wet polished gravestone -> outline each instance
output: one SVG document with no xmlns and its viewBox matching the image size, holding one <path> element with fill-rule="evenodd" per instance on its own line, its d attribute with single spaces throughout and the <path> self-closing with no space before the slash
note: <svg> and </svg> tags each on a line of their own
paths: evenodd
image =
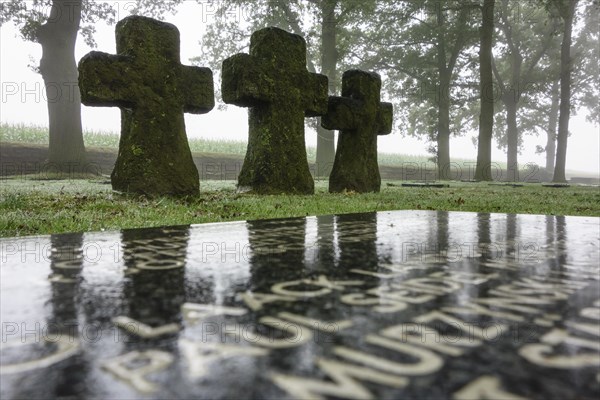
<svg viewBox="0 0 600 400">
<path fill-rule="evenodd" d="M 535 399 L 598 398 L 600 390 L 599 220 L 595 218 L 403 211 L 123 231 L 119 233 L 77 234 L 1 240 L 1 398 L 91 397 L 96 398 L 376 398 Z"/>
</svg>

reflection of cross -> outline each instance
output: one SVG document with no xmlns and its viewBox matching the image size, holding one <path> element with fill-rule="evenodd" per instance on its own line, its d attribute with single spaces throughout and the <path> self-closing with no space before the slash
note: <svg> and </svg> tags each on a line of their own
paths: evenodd
<svg viewBox="0 0 600 400">
<path fill-rule="evenodd" d="M 378 74 L 355 70 L 351 70 L 344 73 L 342 83 L 342 97 L 329 97 L 328 113 L 322 118 L 322 126 L 327 129 L 335 130 L 341 130 L 339 137 L 335 160 L 329 183 L 329 192 L 340 192 L 346 190 L 361 192 L 376 192 L 380 190 L 381 181 L 377 159 L 377 136 L 391 133 L 393 111 L 392 104 L 380 102 L 381 79 Z"/>
<path fill-rule="evenodd" d="M 238 183 L 240 188 L 248 188 L 260 193 L 275 193 L 280 192 L 309 194 L 314 193 L 314 184 L 308 167 L 304 134 L 304 116 L 315 116 L 324 114 L 327 109 L 327 98 L 328 82 L 325 76 L 308 72 L 306 68 L 306 44 L 303 38 L 276 28 L 266 28 L 252 34 L 249 54 L 237 54 L 223 61 L 222 95 L 225 102 L 249 108 L 249 139 L 247 153 Z"/>
<path fill-rule="evenodd" d="M 179 32 L 175 26 L 144 17 L 134 16 L 123 19 L 116 28 L 117 56 L 93 51 L 79 61 L 79 84 L 83 103 L 90 106 L 117 106 L 121 108 L 122 125 L 118 157 L 112 175 L 113 190 L 157 195 L 170 194 L 184 195 L 199 193 L 199 175 L 192 158 L 185 131 L 184 112 L 200 114 L 210 111 L 214 105 L 214 93 L 212 73 L 210 69 L 182 65 L 180 61 Z"/>
</svg>

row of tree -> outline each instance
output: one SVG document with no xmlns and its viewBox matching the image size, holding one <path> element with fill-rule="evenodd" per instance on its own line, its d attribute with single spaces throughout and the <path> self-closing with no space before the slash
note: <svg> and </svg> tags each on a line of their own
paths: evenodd
<svg viewBox="0 0 600 400">
<path fill-rule="evenodd" d="M 404 135 L 426 137 L 437 164 L 440 179 L 450 179 L 450 138 L 468 131 L 464 127 L 479 129 L 476 179 L 491 180 L 492 133 L 500 147 L 506 149 L 509 180 L 518 180 L 518 158 L 524 134 L 545 135 L 547 144 L 537 150 L 546 153 L 546 169 L 558 183 L 564 181 L 570 111 L 585 108 L 592 122 L 600 122 L 598 56 L 600 3 L 596 0 L 222 0 L 211 3 L 212 19 L 202 40 L 203 52 L 197 60 L 202 65 L 208 64 L 218 75 L 221 60 L 246 48 L 252 31 L 268 26 L 276 26 L 303 36 L 308 44 L 308 69 L 329 76 L 331 94 L 339 93 L 341 71 L 351 68 L 375 70 L 384 75 L 384 92 L 395 105 L 396 129 Z M 39 69 L 46 83 L 74 82 L 77 73 L 73 52 L 78 32 L 93 45 L 93 25 L 99 18 L 114 23 L 114 10 L 109 3 L 89 0 L 33 0 L 33 8 L 21 0 L 13 0 L 1 4 L 0 23 L 11 21 L 20 28 L 24 38 L 39 42 L 44 50 Z M 49 104 L 50 126 L 50 162 L 80 162 L 84 158 L 79 98 L 69 102 Z M 319 175 L 328 176 L 334 157 L 334 132 L 321 128 L 319 121 L 313 121 L 318 134 L 317 161 Z M 182 0 L 156 1 L 136 1 L 130 11 L 157 17 L 174 10 Z M 69 14 L 73 18 L 57 18 Z"/>
</svg>

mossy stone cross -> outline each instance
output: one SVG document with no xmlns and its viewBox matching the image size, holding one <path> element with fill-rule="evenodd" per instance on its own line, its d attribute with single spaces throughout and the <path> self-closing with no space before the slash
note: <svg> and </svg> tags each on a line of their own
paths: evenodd
<svg viewBox="0 0 600 400">
<path fill-rule="evenodd" d="M 252 33 L 249 54 L 237 54 L 223 61 L 222 76 L 222 93 L 224 102 L 243 107 L 249 107 L 249 138 L 246 156 L 239 178 L 238 187 L 243 190 L 251 190 L 257 193 L 283 193 L 310 194 L 314 193 L 314 183 L 308 167 L 304 133 L 304 117 L 323 115 L 327 110 L 328 81 L 326 76 L 308 72 L 306 68 L 306 44 L 303 38 L 277 28 L 266 28 Z"/>
<path fill-rule="evenodd" d="M 117 106 L 121 108 L 121 134 L 118 157 L 111 178 L 113 189 L 125 192 L 153 195 L 193 195 L 199 193 L 199 175 L 191 154 L 185 131 L 184 112 L 199 114 L 206 113 L 214 107 L 214 89 L 211 69 L 181 65 L 180 60 L 180 37 L 178 29 L 174 25 L 139 16 L 131 16 L 120 21 L 116 27 L 117 55 L 93 51 L 82 58 L 79 64 L 79 84 L 83 104 L 91 106 Z"/>
<path fill-rule="evenodd" d="M 334 130 L 340 130 L 335 159 L 329 182 L 329 192 L 351 191 L 360 192 L 380 192 L 381 180 L 377 158 L 377 135 L 389 134 L 392 130 L 393 108 L 391 103 L 380 102 L 381 79 L 378 74 L 357 70 L 350 70 L 343 73 L 342 84 L 342 97 L 330 96 L 327 113 L 321 120 L 322 126 L 327 129 Z"/>
</svg>

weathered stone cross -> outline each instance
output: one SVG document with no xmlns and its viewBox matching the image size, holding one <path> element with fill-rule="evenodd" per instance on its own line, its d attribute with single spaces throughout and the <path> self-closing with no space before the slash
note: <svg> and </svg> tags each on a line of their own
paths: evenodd
<svg viewBox="0 0 600 400">
<path fill-rule="evenodd" d="M 79 64 L 79 84 L 83 104 L 91 106 L 117 106 L 121 108 L 122 125 L 118 157 L 111 177 L 113 189 L 120 191 L 153 195 L 193 195 L 199 192 L 199 176 L 190 151 L 185 131 L 184 112 L 200 114 L 210 111 L 214 105 L 214 89 L 211 69 L 181 65 L 180 60 L 180 41 L 178 29 L 173 25 L 143 17 L 133 16 L 121 20 L 116 27 L 117 56 L 94 51 L 83 57 Z"/>
<path fill-rule="evenodd" d="M 223 61 L 222 89 L 223 101 L 243 107 L 249 107 L 249 141 L 245 160 L 239 177 L 238 186 L 241 190 L 248 189 L 258 193 L 285 193 L 314 194 L 314 183 L 309 170 L 305 146 L 304 127 L 304 117 L 322 115 L 327 111 L 327 100 L 328 82 L 326 76 L 307 72 L 306 66 L 306 44 L 303 38 L 277 28 L 267 28 L 254 32 L 251 38 L 249 54 L 237 54 Z"/>
<path fill-rule="evenodd" d="M 377 157 L 377 135 L 390 134 L 392 127 L 393 108 L 391 103 L 380 102 L 381 79 L 378 74 L 357 70 L 349 70 L 344 73 L 342 80 L 342 97 L 331 96 L 329 100 L 328 111 L 321 121 L 323 128 L 340 131 L 334 164 L 329 183 L 329 192 L 340 192 L 347 190 L 358 192 L 379 192 L 381 183 Z"/>
</svg>

